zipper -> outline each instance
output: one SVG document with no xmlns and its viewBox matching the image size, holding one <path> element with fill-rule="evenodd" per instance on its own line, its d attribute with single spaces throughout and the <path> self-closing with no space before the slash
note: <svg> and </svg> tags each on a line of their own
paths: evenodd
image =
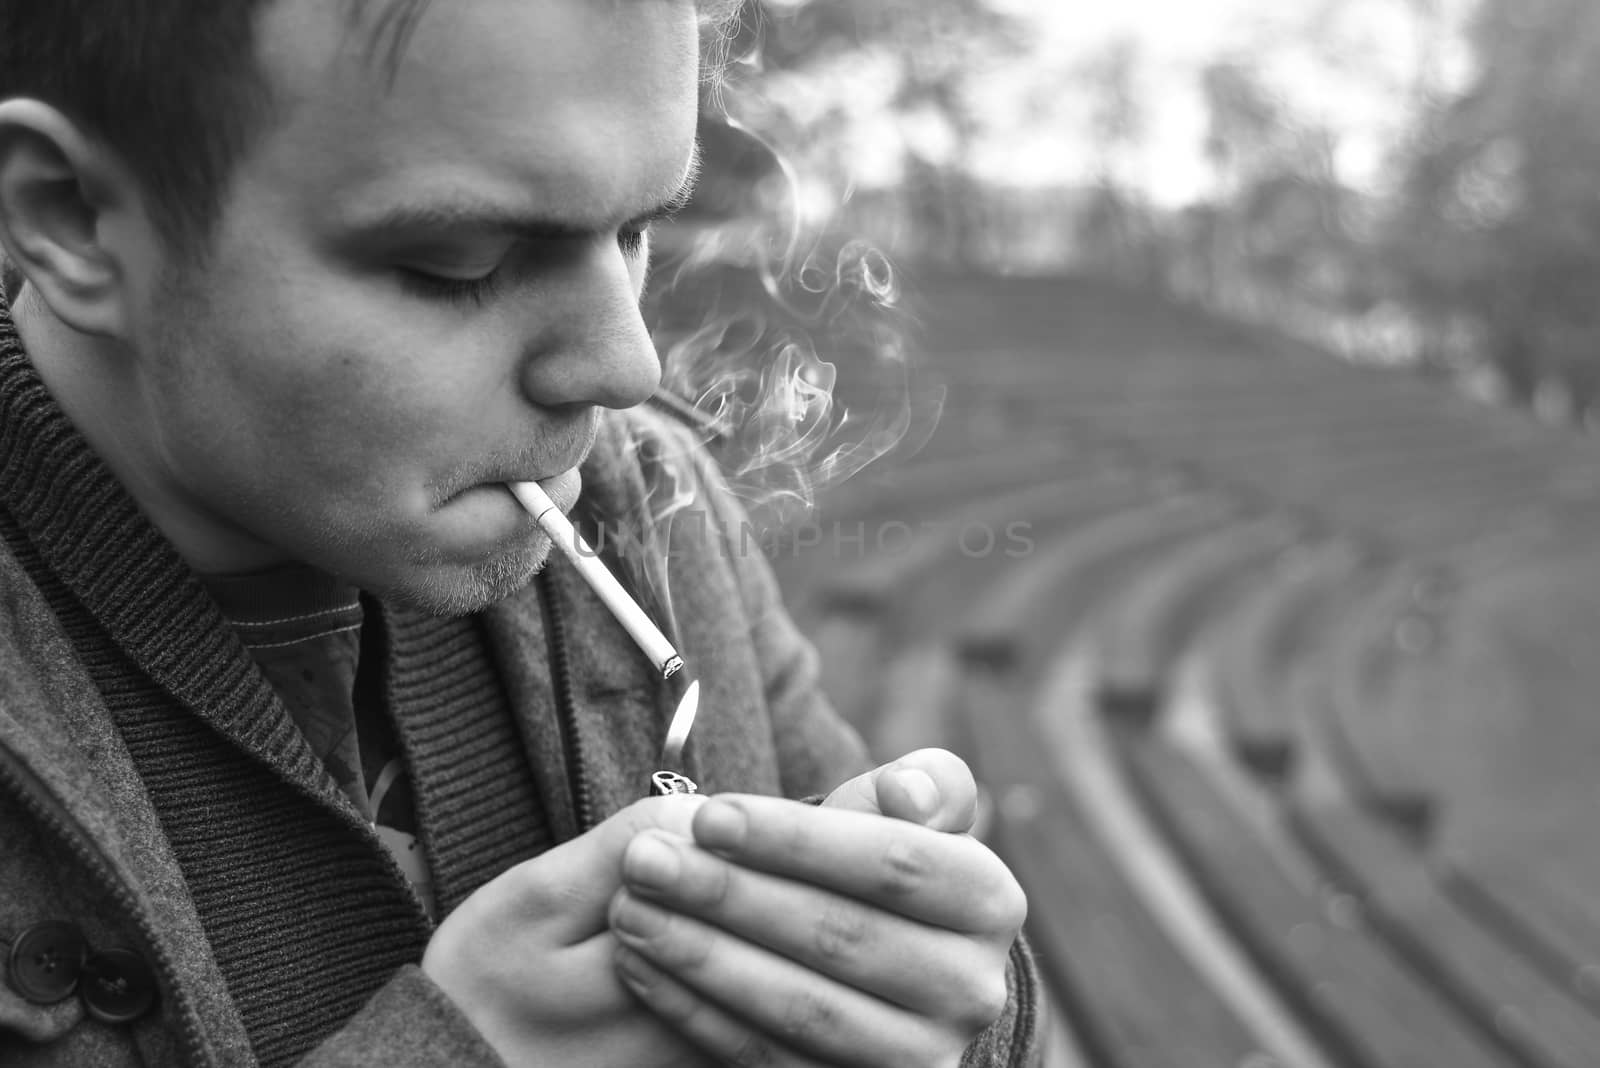
<svg viewBox="0 0 1600 1068">
<path fill-rule="evenodd" d="M 594 825 L 592 789 L 586 775 L 586 769 L 578 727 L 576 706 L 572 691 L 571 659 L 565 620 L 558 599 L 554 582 L 547 567 L 538 577 L 539 595 L 544 617 L 551 675 L 556 704 L 558 730 L 567 767 L 568 784 L 579 833 L 588 832 Z"/>
<path fill-rule="evenodd" d="M 8 749 L 0 745 L 0 784 L 41 824 L 62 841 L 135 926 L 142 947 L 164 982 L 161 989 L 171 994 L 181 1025 L 181 1043 L 186 1065 L 207 1066 L 214 1063 L 208 1051 L 198 1013 L 177 975 L 177 970 L 157 935 L 155 925 L 131 888 L 117 874 L 99 843 L 75 820 L 37 775 Z"/>
</svg>

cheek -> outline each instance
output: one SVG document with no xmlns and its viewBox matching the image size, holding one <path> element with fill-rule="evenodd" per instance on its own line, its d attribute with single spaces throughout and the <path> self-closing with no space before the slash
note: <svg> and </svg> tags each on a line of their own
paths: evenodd
<svg viewBox="0 0 1600 1068">
<path fill-rule="evenodd" d="M 215 488 L 217 482 L 277 497 L 293 485 L 301 507 L 313 506 L 316 486 L 349 499 L 370 490 L 392 495 L 416 479 L 417 458 L 402 450 L 422 421 L 416 411 L 407 411 L 400 376 L 385 373 L 363 353 L 324 347 L 316 333 L 303 333 L 297 323 L 278 320 L 269 333 L 246 321 L 218 324 L 222 329 L 190 338 L 193 355 L 176 367 L 181 386 L 163 390 L 165 413 L 160 419 L 174 469 Z"/>
<path fill-rule="evenodd" d="M 238 457 L 242 441 L 251 457 L 271 456 L 286 469 L 336 482 L 348 493 L 358 481 L 391 494 L 467 463 L 514 431 L 520 418 L 515 383 L 517 325 L 421 303 L 372 275 L 358 276 L 333 269 L 300 249 L 258 248 L 254 256 L 232 255 L 228 268 L 210 274 L 191 322 L 191 355 L 172 384 L 210 426 L 203 438 L 232 437 L 206 443 Z"/>
<path fill-rule="evenodd" d="M 346 450 L 403 452 L 445 446 L 482 414 L 485 400 L 496 392 L 506 377 L 493 368 L 504 360 L 495 355 L 496 346 L 479 332 L 459 330 L 445 343 L 431 333 L 356 287 L 328 285 L 316 293 L 306 293 L 274 320 L 272 337 L 259 350 L 259 358 L 232 366 L 239 396 L 270 399 L 280 429 L 294 429 L 317 441 L 339 440 Z"/>
</svg>

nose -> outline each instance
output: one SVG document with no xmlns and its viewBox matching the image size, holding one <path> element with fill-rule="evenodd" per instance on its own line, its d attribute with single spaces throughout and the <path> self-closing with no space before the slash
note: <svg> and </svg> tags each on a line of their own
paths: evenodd
<svg viewBox="0 0 1600 1068">
<path fill-rule="evenodd" d="M 638 306 L 641 280 L 616 242 L 598 242 L 575 253 L 563 278 L 551 282 L 547 300 L 540 305 L 544 339 L 537 352 L 524 362 L 521 385 L 530 402 L 542 407 L 597 405 L 612 408 L 628 408 L 644 402 L 660 383 L 661 363 Z"/>
</svg>

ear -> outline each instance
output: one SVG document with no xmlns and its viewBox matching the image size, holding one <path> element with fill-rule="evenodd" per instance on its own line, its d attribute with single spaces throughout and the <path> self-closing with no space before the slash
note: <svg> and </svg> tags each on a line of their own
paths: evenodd
<svg viewBox="0 0 1600 1068">
<path fill-rule="evenodd" d="M 35 99 L 0 100 L 0 241 L 9 260 L 60 320 L 81 333 L 125 338 L 130 322 L 130 267 L 136 262 L 135 235 L 149 230 L 136 180 L 111 150 L 92 139 L 60 111 Z"/>
</svg>

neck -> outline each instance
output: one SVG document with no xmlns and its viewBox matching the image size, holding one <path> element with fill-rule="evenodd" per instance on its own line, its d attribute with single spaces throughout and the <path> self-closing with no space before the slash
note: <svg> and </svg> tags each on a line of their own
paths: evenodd
<svg viewBox="0 0 1600 1068">
<path fill-rule="evenodd" d="M 129 472 L 124 470 L 134 443 L 127 440 L 124 424 L 137 419 L 138 396 L 131 377 L 131 359 L 117 342 L 77 331 L 59 318 L 32 286 L 24 286 L 12 303 L 12 318 L 31 363 L 69 419 L 126 484 Z"/>
<path fill-rule="evenodd" d="M 183 496 L 181 487 L 170 477 L 154 440 L 136 352 L 122 341 L 85 334 L 60 320 L 33 287 L 24 285 L 12 305 L 12 317 L 28 357 L 56 403 L 147 516 L 195 570 L 202 573 L 246 571 L 281 561 L 281 555 L 263 545 L 259 554 L 241 552 L 239 543 L 219 545 L 214 530 Z"/>
</svg>

